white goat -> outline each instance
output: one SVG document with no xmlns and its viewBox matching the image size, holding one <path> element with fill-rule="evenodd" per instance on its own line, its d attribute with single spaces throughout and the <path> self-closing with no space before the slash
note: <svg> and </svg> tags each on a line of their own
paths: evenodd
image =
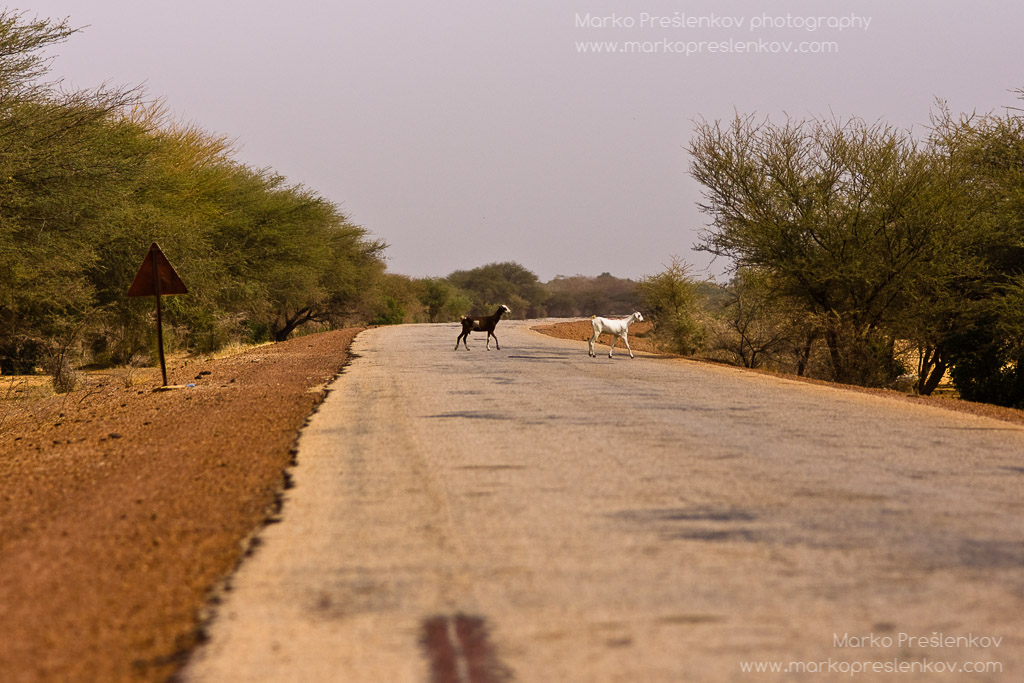
<svg viewBox="0 0 1024 683">
<path fill-rule="evenodd" d="M 614 335 L 608 355 L 611 359 L 615 344 L 621 336 L 629 352 L 630 358 L 634 357 L 628 343 L 628 328 L 632 323 L 643 321 L 643 317 L 640 312 L 634 312 L 628 318 L 620 319 L 610 319 L 602 317 L 596 317 L 592 318 L 593 335 L 589 342 L 589 355 L 595 358 L 594 344 L 601 334 L 606 333 Z"/>
</svg>

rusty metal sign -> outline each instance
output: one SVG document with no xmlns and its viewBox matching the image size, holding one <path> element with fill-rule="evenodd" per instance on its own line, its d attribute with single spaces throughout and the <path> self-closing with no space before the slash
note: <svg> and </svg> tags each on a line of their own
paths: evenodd
<svg viewBox="0 0 1024 683">
<path fill-rule="evenodd" d="M 188 294 L 187 288 L 155 242 L 151 246 L 128 292 L 127 297 L 156 296 L 156 315 L 158 350 L 163 383 L 162 387 L 167 388 L 167 376 L 162 331 L 162 318 L 161 295 Z"/>
<path fill-rule="evenodd" d="M 187 294 L 188 289 L 155 242 L 151 246 L 148 254 L 140 267 L 128 292 L 128 297 L 158 296 L 162 295 Z"/>
</svg>

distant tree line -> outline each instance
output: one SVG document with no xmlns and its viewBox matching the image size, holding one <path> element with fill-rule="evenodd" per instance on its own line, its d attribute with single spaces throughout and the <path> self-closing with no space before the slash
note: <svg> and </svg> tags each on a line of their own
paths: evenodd
<svg viewBox="0 0 1024 683">
<path fill-rule="evenodd" d="M 607 272 L 597 276 L 558 276 L 544 284 L 537 275 L 519 263 L 508 261 L 491 263 L 467 270 L 457 270 L 445 276 L 416 279 L 401 275 L 385 274 L 383 287 L 384 305 L 391 313 L 373 321 L 379 324 L 407 322 L 453 322 L 468 314 L 484 315 L 492 313 L 501 304 L 508 305 L 512 311 L 511 318 L 569 317 L 614 314 L 626 315 L 639 307 L 642 298 L 636 281 L 616 277 Z"/>
</svg>

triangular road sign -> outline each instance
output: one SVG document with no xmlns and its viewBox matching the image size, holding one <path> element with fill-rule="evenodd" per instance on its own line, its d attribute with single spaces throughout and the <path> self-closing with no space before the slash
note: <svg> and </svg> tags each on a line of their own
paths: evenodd
<svg viewBox="0 0 1024 683">
<path fill-rule="evenodd" d="M 136 297 L 179 294 L 188 294 L 187 288 L 173 268 L 156 243 L 154 241 L 128 292 L 128 297 Z M 157 291 L 157 280 L 154 276 L 154 268 L 158 277 L 159 291 Z"/>
</svg>

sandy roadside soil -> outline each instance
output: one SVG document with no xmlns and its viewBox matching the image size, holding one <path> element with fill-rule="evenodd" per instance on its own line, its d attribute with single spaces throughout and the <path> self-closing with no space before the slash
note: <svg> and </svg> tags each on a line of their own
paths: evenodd
<svg viewBox="0 0 1024 683">
<path fill-rule="evenodd" d="M 355 329 L 307 336 L 217 360 L 184 361 L 169 370 L 169 383 L 196 386 L 157 394 L 152 372 L 137 385 L 126 375 L 92 379 L 71 394 L 32 401 L 5 400 L 0 406 L 0 642 L 0 679 L 6 683 L 26 681 L 163 681 L 170 677 L 202 634 L 200 615 L 210 589 L 237 565 L 253 532 L 274 515 L 300 428 L 325 394 L 324 386 L 342 370 Z"/>
</svg>

